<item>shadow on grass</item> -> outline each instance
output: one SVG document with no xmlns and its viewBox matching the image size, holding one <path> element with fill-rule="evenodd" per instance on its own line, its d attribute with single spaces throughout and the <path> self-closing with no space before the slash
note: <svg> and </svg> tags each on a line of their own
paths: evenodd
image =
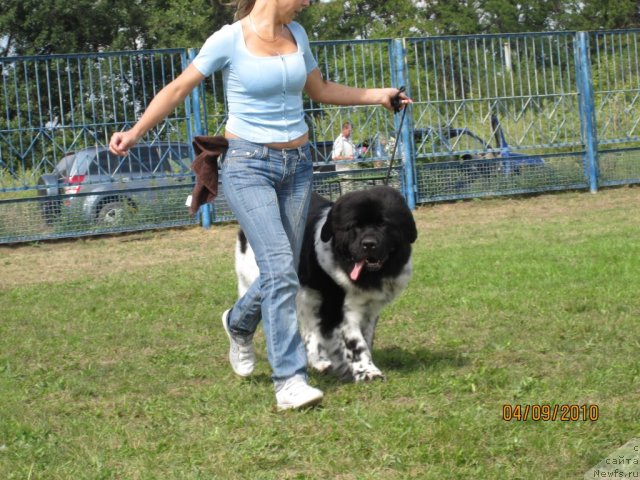
<svg viewBox="0 0 640 480">
<path fill-rule="evenodd" d="M 410 350 L 395 346 L 378 349 L 374 348 L 374 362 L 383 372 L 392 371 L 404 373 L 408 373 L 420 370 L 432 372 L 454 368 L 460 368 L 470 363 L 458 350 L 443 350 L 437 351 L 420 348 Z M 325 390 L 335 390 L 354 382 L 343 380 L 330 373 L 320 373 L 310 368 L 308 374 L 314 377 L 313 385 Z M 245 380 L 255 385 L 265 385 L 273 383 L 269 373 L 255 373 Z"/>
<path fill-rule="evenodd" d="M 450 369 L 457 369 L 469 364 L 469 360 L 464 357 L 462 353 L 456 350 L 445 350 L 437 351 L 420 348 L 409 350 L 396 346 L 377 349 L 374 346 L 373 359 L 376 366 L 381 369 L 384 374 L 391 372 L 406 374 L 417 371 L 432 372 Z M 330 373 L 319 373 L 312 370 L 310 372 L 315 378 L 316 386 L 326 391 L 333 390 L 333 392 L 354 383 L 348 380 L 342 380 Z"/>
<path fill-rule="evenodd" d="M 408 350 L 397 346 L 393 346 L 380 349 L 374 349 L 373 355 L 375 364 L 382 370 L 391 370 L 403 372 L 409 372 L 417 370 L 427 370 L 431 371 L 461 367 L 469 363 L 467 359 L 463 357 L 461 353 L 455 350 L 443 350 L 439 351 L 420 348 Z"/>
</svg>

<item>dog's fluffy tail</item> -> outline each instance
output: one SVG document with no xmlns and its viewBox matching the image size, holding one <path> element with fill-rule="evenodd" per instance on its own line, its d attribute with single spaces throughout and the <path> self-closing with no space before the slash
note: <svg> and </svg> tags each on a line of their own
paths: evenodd
<svg viewBox="0 0 640 480">
<path fill-rule="evenodd" d="M 259 271 L 255 259 L 254 253 L 243 231 L 239 230 L 236 241 L 235 254 L 235 269 L 237 277 L 237 284 L 239 297 L 243 296 L 252 284 L 259 276 Z"/>
</svg>

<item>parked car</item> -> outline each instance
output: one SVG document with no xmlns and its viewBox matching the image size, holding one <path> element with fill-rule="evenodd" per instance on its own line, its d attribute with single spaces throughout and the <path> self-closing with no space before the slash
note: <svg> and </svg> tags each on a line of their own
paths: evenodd
<svg viewBox="0 0 640 480">
<path fill-rule="evenodd" d="M 418 152 L 428 152 L 441 154 L 428 157 L 428 163 L 422 162 L 423 167 L 434 169 L 463 169 L 475 177 L 495 174 L 510 175 L 518 175 L 523 167 L 542 167 L 546 164 L 541 156 L 516 153 L 507 142 L 501 126 L 496 116 L 492 116 L 492 129 L 494 133 L 495 146 L 484 140 L 467 128 L 418 128 L 414 130 L 414 141 Z M 458 154 L 454 152 L 472 152 Z"/>
<path fill-rule="evenodd" d="M 335 171 L 335 163 L 332 162 L 332 157 L 333 141 L 319 141 L 310 143 L 312 161 L 314 165 L 314 171 L 324 172 Z"/>
<path fill-rule="evenodd" d="M 480 176 L 488 176 L 493 174 L 516 175 L 520 173 L 522 167 L 541 167 L 545 165 L 543 158 L 537 155 L 528 155 L 515 152 L 505 139 L 505 135 L 495 114 L 491 119 L 495 142 L 494 146 L 465 127 L 437 127 L 415 128 L 413 134 L 418 161 L 422 168 L 438 170 L 450 169 L 464 171 L 471 180 Z M 387 143 L 382 135 L 378 133 L 356 145 L 357 159 L 361 161 L 387 161 L 393 149 L 395 140 L 392 136 Z M 335 164 L 331 162 L 332 141 L 322 141 L 312 144 L 312 156 L 317 171 L 335 171 Z M 394 157 L 399 158 L 402 154 L 399 145 Z M 436 154 L 426 157 L 425 153 Z"/>
<path fill-rule="evenodd" d="M 193 178 L 189 166 L 191 162 L 191 148 L 185 143 L 156 142 L 151 144 L 139 144 L 132 148 L 127 156 L 120 157 L 109 152 L 108 147 L 98 147 L 86 148 L 69 154 L 62 158 L 51 173 L 41 176 L 38 181 L 38 194 L 44 198 L 41 204 L 43 216 L 48 223 L 53 223 L 67 209 L 81 212 L 82 219 L 91 223 L 114 223 L 120 220 L 126 212 L 136 210 L 145 204 L 152 204 L 157 194 L 156 188 L 190 182 Z"/>
</svg>

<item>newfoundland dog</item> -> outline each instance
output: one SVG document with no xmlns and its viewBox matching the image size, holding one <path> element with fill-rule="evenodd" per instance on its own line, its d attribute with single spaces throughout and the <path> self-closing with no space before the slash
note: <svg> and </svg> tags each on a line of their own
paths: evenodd
<svg viewBox="0 0 640 480">
<path fill-rule="evenodd" d="M 298 273 L 301 287 L 297 297 L 298 319 L 310 366 L 320 372 L 330 372 L 344 379 L 362 381 L 385 377 L 372 361 L 374 333 L 380 311 L 404 290 L 411 277 L 411 244 L 417 239 L 417 229 L 411 212 L 401 194 L 391 187 L 381 186 L 345 194 L 334 203 L 318 195 L 313 195 L 304 237 Z M 236 248 L 236 272 L 238 276 L 238 287 L 240 296 L 259 275 L 253 254 L 242 232 L 240 232 Z"/>
</svg>

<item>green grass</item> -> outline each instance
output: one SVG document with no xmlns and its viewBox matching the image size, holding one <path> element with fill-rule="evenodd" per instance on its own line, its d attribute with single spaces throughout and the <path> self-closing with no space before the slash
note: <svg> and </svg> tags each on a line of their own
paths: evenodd
<svg viewBox="0 0 640 480">
<path fill-rule="evenodd" d="M 306 412 L 277 413 L 262 338 L 258 337 L 259 362 L 255 376 L 245 381 L 234 377 L 226 361 L 227 337 L 219 326 L 219 314 L 234 301 L 233 225 L 217 226 L 208 231 L 197 228 L 0 249 L 0 479 L 304 479 L 577 478 L 629 439 L 640 436 L 640 334 L 640 245 L 638 233 L 640 199 L 638 188 L 608 189 L 597 194 L 569 193 L 520 199 L 496 199 L 435 205 L 416 210 L 420 236 L 414 248 L 414 277 L 407 292 L 384 311 L 377 332 L 374 360 L 387 376 L 387 381 L 353 385 L 312 373 L 311 382 L 325 391 L 324 407 Z M 596 421 L 505 422 L 501 417 L 503 404 L 597 404 L 601 417 Z"/>
</svg>

